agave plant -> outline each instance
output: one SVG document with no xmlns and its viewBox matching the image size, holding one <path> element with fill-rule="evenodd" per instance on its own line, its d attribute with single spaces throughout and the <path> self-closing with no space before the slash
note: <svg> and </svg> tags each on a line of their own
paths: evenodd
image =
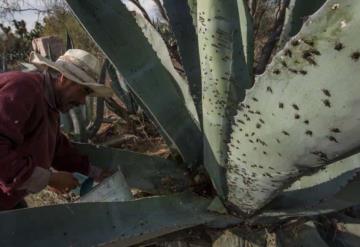
<svg viewBox="0 0 360 247">
<path fill-rule="evenodd" d="M 253 246 L 265 246 L 258 241 L 268 240 L 275 233 L 278 246 L 359 246 L 358 220 L 339 213 L 334 219 L 327 216 L 360 205 L 359 188 L 359 129 L 359 85 L 360 41 L 358 31 L 360 27 L 360 2 L 356 0 L 290 1 L 279 43 L 280 50 L 262 75 L 253 75 L 254 47 L 252 18 L 246 1 L 240 0 L 163 0 L 163 5 L 175 36 L 186 77 L 182 77 L 174 68 L 165 43 L 154 27 L 142 15 L 132 15 L 119 0 L 66 0 L 73 12 L 116 69 L 124 76 L 129 89 L 156 125 L 174 153 L 180 156 L 181 160 L 168 160 L 120 150 L 78 143 L 79 150 L 89 155 L 93 164 L 102 167 L 119 168 L 118 172 L 81 198 L 78 203 L 0 213 L 1 222 L 7 222 L 7 229 L 0 228 L 1 246 L 47 246 L 92 246 L 96 245 L 129 246 L 182 230 L 201 225 L 209 229 L 237 229 L 240 233 L 229 232 L 215 241 L 214 246 L 245 246 L 250 240 Z M 192 176 L 204 168 L 211 180 L 214 193 L 199 194 Z M 130 188 L 137 188 L 154 196 L 134 200 Z M 343 228 L 333 235 L 329 229 L 341 224 Z M 313 13 L 301 27 L 300 18 Z M 296 218 L 297 231 L 288 228 Z M 250 236 L 244 230 L 253 227 Z"/>
<path fill-rule="evenodd" d="M 88 97 L 85 105 L 72 109 L 67 113 L 60 114 L 61 124 L 62 130 L 72 136 L 73 140 L 82 142 L 86 142 L 90 139 L 95 136 L 103 121 L 104 109 L 105 105 L 112 111 L 123 117 L 124 113 L 124 109 L 120 106 L 111 98 L 106 99 L 100 98 Z M 134 111 L 131 94 L 125 92 L 127 86 L 121 84 L 118 78 L 119 77 L 114 70 L 113 66 L 109 64 L 109 60 L 105 59 L 102 66 L 99 78 L 97 84 L 105 84 L 107 71 L 111 78 L 112 84 L 117 96 L 124 102 L 129 112 Z M 75 48 L 70 34 L 66 31 L 66 50 Z M 50 58 L 52 53 L 49 46 L 48 52 Z"/>
</svg>

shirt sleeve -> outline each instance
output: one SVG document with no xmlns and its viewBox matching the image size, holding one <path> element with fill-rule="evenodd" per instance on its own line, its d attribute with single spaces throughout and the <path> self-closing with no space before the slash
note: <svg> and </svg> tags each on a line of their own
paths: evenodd
<svg viewBox="0 0 360 247">
<path fill-rule="evenodd" d="M 34 169 L 35 165 L 33 164 L 31 155 L 20 148 L 24 140 L 24 130 L 35 106 L 37 97 L 34 86 L 30 83 L 15 80 L 7 83 L 0 89 L 0 172 L 0 189 L 3 193 L 10 194 L 20 186 L 25 181 L 30 177 Z"/>
<path fill-rule="evenodd" d="M 29 179 L 22 184 L 19 188 L 19 190 L 25 190 L 29 193 L 37 193 L 44 189 L 49 183 L 51 175 L 51 171 L 38 166 L 36 166 L 32 174 Z"/>
<path fill-rule="evenodd" d="M 65 135 L 59 130 L 57 140 L 55 156 L 52 165 L 55 169 L 59 171 L 78 172 L 88 176 L 90 168 L 88 157 L 79 153 L 77 149 L 73 146 Z"/>
</svg>

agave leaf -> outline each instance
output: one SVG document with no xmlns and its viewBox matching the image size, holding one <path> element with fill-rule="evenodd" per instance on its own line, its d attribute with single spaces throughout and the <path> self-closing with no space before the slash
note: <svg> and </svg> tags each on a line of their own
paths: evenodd
<svg viewBox="0 0 360 247">
<path fill-rule="evenodd" d="M 69 113 L 61 113 L 60 116 L 60 126 L 63 131 L 67 133 L 71 132 L 72 130 L 73 132 L 73 125 L 71 117 Z"/>
<path fill-rule="evenodd" d="M 131 188 L 136 188 L 153 193 L 162 193 L 172 191 L 178 191 L 183 190 L 189 186 L 190 182 L 186 175 L 186 170 L 178 166 L 175 162 L 160 158 L 112 148 L 108 148 L 86 144 L 74 143 L 80 152 L 88 156 L 92 164 L 101 167 L 101 168 L 114 169 L 120 168 L 128 183 Z"/>
<path fill-rule="evenodd" d="M 7 65 L 7 55 L 5 51 L 1 57 L 1 68 L 0 66 L 1 72 L 6 72 L 8 70 Z"/>
<path fill-rule="evenodd" d="M 229 135 L 229 129 L 231 118 L 234 113 L 234 107 L 245 96 L 245 88 L 250 87 L 250 81 L 248 72 L 242 47 L 242 41 L 240 29 L 238 8 L 236 0 L 227 0 L 223 1 L 215 0 L 199 1 L 197 4 L 198 26 L 198 33 L 202 78 L 202 91 L 203 129 L 205 133 L 204 148 L 204 164 L 208 171 L 219 194 L 223 196 L 225 193 L 222 170 L 217 166 L 224 166 L 225 162 L 227 149 L 226 145 Z"/>
<path fill-rule="evenodd" d="M 215 214 L 205 211 L 210 201 L 190 194 L 181 194 L 161 197 L 155 197 L 123 202 L 108 202 L 67 204 L 44 207 L 10 211 L 0 213 L 0 221 L 7 226 L 0 228 L 0 246 L 54 246 L 96 246 L 108 244 L 125 247 L 129 246 L 173 232 L 213 221 L 219 217 Z"/>
<path fill-rule="evenodd" d="M 229 160 L 227 176 L 229 191 L 229 200 L 245 212 L 251 213 L 265 205 L 286 187 L 299 177 L 329 164 L 356 153 L 360 143 L 360 137 L 356 134 L 360 127 L 358 123 L 360 102 L 357 93 L 360 89 L 358 64 L 360 55 L 359 37 L 356 32 L 360 27 L 360 2 L 353 0 L 337 1 L 329 0 L 322 9 L 309 19 L 299 34 L 288 43 L 283 51 L 277 54 L 265 73 L 257 78 L 255 86 L 247 92 L 245 101 L 239 106 L 229 147 Z"/>
<path fill-rule="evenodd" d="M 38 70 L 36 66 L 33 64 L 25 62 L 20 62 L 21 70 L 23 72 L 33 72 Z"/>
<path fill-rule="evenodd" d="M 333 224 L 335 224 L 336 229 L 333 231 L 322 232 L 325 236 L 325 240 L 326 240 L 330 247 L 344 246 L 345 247 L 355 247 L 359 246 L 360 240 L 360 220 L 356 218 L 352 218 L 347 216 L 343 214 L 337 214 L 333 220 Z"/>
<path fill-rule="evenodd" d="M 69 114 L 71 118 L 74 130 L 75 138 L 76 141 L 80 141 L 83 142 L 87 141 L 86 125 L 83 113 L 82 105 L 74 108 L 69 111 Z"/>
<path fill-rule="evenodd" d="M 111 176 L 107 178 L 101 183 L 99 184 L 90 191 L 84 195 L 78 200 L 81 202 L 108 202 L 125 201 L 129 201 L 133 199 L 133 196 L 127 183 L 125 178 L 120 169 L 116 173 Z"/>
<path fill-rule="evenodd" d="M 155 119 L 157 124 L 161 127 L 161 132 L 177 149 L 184 159 L 189 165 L 196 164 L 199 158 L 200 150 L 201 133 L 199 129 L 185 105 L 186 103 L 184 97 L 175 80 L 162 64 L 130 12 L 126 8 L 122 3 L 116 0 L 110 0 L 105 2 L 100 0 L 88 0 L 84 1 L 76 0 L 68 0 L 69 7 L 73 10 L 77 17 L 104 52 L 112 63 L 121 73 L 125 78 L 129 86 L 146 107 L 145 110 Z"/>
<path fill-rule="evenodd" d="M 87 134 L 89 138 L 92 138 L 96 134 L 100 127 L 103 119 L 104 111 L 104 98 L 100 97 L 96 97 L 96 106 L 95 117 L 92 119 L 88 119 L 90 120 L 90 124 L 86 127 L 88 134 Z M 106 76 L 106 72 L 109 65 L 109 62 L 106 58 L 103 63 L 98 81 L 99 84 L 104 84 L 105 82 Z M 92 104 L 90 108 L 92 112 L 93 110 L 93 106 L 94 106 L 93 102 L 91 102 Z"/>
<path fill-rule="evenodd" d="M 72 118 L 69 113 L 61 113 L 60 116 L 60 120 L 62 128 L 66 133 L 68 133 L 74 130 L 73 121 L 72 123 Z M 72 39 L 67 29 L 66 32 L 66 42 L 65 46 L 66 50 L 73 49 L 74 47 Z M 78 130 L 80 128 L 77 128 L 77 132 Z"/>
<path fill-rule="evenodd" d="M 200 62 L 197 36 L 195 28 L 192 22 L 192 18 L 190 14 L 191 11 L 187 3 L 183 0 L 163 0 L 163 6 L 169 19 L 170 26 L 176 38 L 177 42 L 178 49 L 180 54 L 183 66 L 186 73 L 188 82 L 192 97 L 193 97 L 200 121 L 200 123 L 202 118 L 201 99 L 201 83 Z"/>
<path fill-rule="evenodd" d="M 228 131 L 227 130 L 230 121 L 226 113 L 228 109 L 231 111 L 236 103 L 244 97 L 245 89 L 249 84 L 249 78 L 247 73 L 239 73 L 237 72 L 245 69 L 241 66 L 237 67 L 232 66 L 238 61 L 242 61 L 245 66 L 245 57 L 242 50 L 240 27 L 236 1 L 232 0 L 221 1 L 215 0 L 209 1 L 202 1 L 198 3 L 198 15 L 199 27 L 198 34 L 202 66 L 201 66 L 203 81 L 203 100 L 204 130 L 211 147 L 215 154 L 218 164 L 224 165 L 225 156 L 226 149 L 224 149 Z M 244 78 L 248 79 L 243 81 Z"/>
<path fill-rule="evenodd" d="M 87 131 L 88 126 L 91 124 L 92 120 L 94 117 L 95 106 L 95 102 L 96 98 L 94 97 L 89 97 L 91 96 L 85 98 L 85 104 L 81 106 L 83 117 L 85 123 L 84 123 L 86 131 Z"/>
<path fill-rule="evenodd" d="M 53 53 L 51 48 L 50 43 L 47 43 L 47 56 L 46 56 L 49 60 L 54 61 L 56 60 L 55 55 Z"/>
<path fill-rule="evenodd" d="M 190 13 L 192 17 L 194 27 L 195 27 L 196 30 L 197 28 L 197 0 L 188 0 L 187 2 L 190 9 Z"/>
<path fill-rule="evenodd" d="M 185 100 L 185 103 L 188 109 L 196 121 L 199 121 L 198 115 L 195 106 L 193 99 L 190 94 L 189 86 L 184 78 L 180 76 L 180 75 L 175 69 L 173 64 L 166 44 L 161 36 L 158 31 L 154 28 L 152 24 L 146 20 L 147 19 L 140 15 L 134 15 L 137 23 L 141 29 L 144 35 L 147 39 L 163 65 L 175 80 L 180 89 L 183 96 Z"/>
<path fill-rule="evenodd" d="M 109 64 L 108 71 L 109 75 L 111 79 L 111 86 L 115 93 L 117 97 L 121 99 L 121 100 L 125 105 L 129 113 L 135 113 L 136 111 L 136 106 L 129 89 L 126 85 L 124 81 L 124 79 L 116 70 L 111 64 Z"/>
<path fill-rule="evenodd" d="M 309 207 L 317 204 L 332 197 L 347 185 L 360 171 L 360 155 L 358 154 L 334 163 L 320 170 L 314 174 L 302 177 L 291 185 L 291 187 L 287 189 L 272 201 L 268 207 L 274 210 L 277 208 L 292 208 Z"/>
<path fill-rule="evenodd" d="M 74 46 L 73 41 L 67 29 L 66 32 L 66 46 L 65 44 L 66 50 L 73 49 L 74 49 Z"/>
<path fill-rule="evenodd" d="M 241 31 L 242 44 L 244 52 L 245 60 L 246 63 L 249 71 L 250 78 L 252 78 L 253 74 L 254 52 L 254 38 L 253 21 L 252 17 L 250 13 L 249 7 L 246 0 L 237 0 L 238 7 L 239 13 L 240 31 Z M 242 64 L 237 65 L 240 67 L 241 65 Z"/>
<path fill-rule="evenodd" d="M 285 246 L 298 247 L 329 247 L 326 243 L 321 237 L 315 226 L 314 222 L 310 221 L 293 229 L 291 228 L 283 230 L 279 230 L 277 233 L 277 236 L 281 245 L 282 246 L 287 247 Z"/>
<path fill-rule="evenodd" d="M 212 201 L 208 208 L 209 211 L 216 212 L 220 214 L 228 214 L 228 212 L 223 203 L 219 197 L 215 197 Z"/>
<path fill-rule="evenodd" d="M 270 224 L 282 220 L 295 217 L 305 217 L 316 216 L 322 214 L 326 214 L 335 212 L 349 208 L 360 204 L 360 199 L 358 196 L 358 192 L 360 189 L 360 178 L 358 174 L 353 180 L 349 181 L 347 185 L 342 188 L 341 190 L 331 197 L 316 204 L 304 206 L 300 204 L 298 207 L 288 207 L 272 209 L 266 209 L 258 215 L 249 220 L 253 223 Z"/>
<path fill-rule="evenodd" d="M 290 38 L 298 33 L 303 25 L 303 24 L 308 17 L 316 12 L 327 0 L 315 0 L 309 1 L 293 0 L 289 0 L 290 2 L 287 9 L 286 14 L 285 20 L 284 24 L 279 43 L 279 45 L 282 49 L 283 46 Z"/>
</svg>

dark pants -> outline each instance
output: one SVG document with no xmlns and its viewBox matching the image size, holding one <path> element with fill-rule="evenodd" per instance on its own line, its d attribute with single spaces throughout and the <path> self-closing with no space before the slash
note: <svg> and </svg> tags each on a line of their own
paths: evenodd
<svg viewBox="0 0 360 247">
<path fill-rule="evenodd" d="M 2 211 L 14 210 L 27 208 L 28 206 L 26 202 L 24 201 L 26 200 L 23 200 L 19 202 L 16 206 L 11 209 L 5 209 L 7 210 L 3 209 L 0 209 L 0 213 Z"/>
<path fill-rule="evenodd" d="M 19 209 L 27 208 L 28 206 L 26 202 L 24 201 L 26 200 L 23 200 L 19 202 L 12 210 Z"/>
</svg>

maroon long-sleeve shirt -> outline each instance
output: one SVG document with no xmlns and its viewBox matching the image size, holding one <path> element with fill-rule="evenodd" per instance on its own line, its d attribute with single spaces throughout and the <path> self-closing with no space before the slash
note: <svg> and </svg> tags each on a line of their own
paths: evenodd
<svg viewBox="0 0 360 247">
<path fill-rule="evenodd" d="M 57 170 L 82 173 L 86 175 L 89 173 L 89 163 L 87 157 L 79 154 L 71 145 L 66 137 L 60 132 L 59 123 L 59 114 L 54 103 L 52 88 L 48 84 L 45 79 L 45 75 L 41 73 L 6 72 L 0 74 L 0 210 L 9 209 L 13 208 L 29 192 L 21 186 L 33 175 L 36 166 L 46 169 L 52 167 Z"/>
</svg>

